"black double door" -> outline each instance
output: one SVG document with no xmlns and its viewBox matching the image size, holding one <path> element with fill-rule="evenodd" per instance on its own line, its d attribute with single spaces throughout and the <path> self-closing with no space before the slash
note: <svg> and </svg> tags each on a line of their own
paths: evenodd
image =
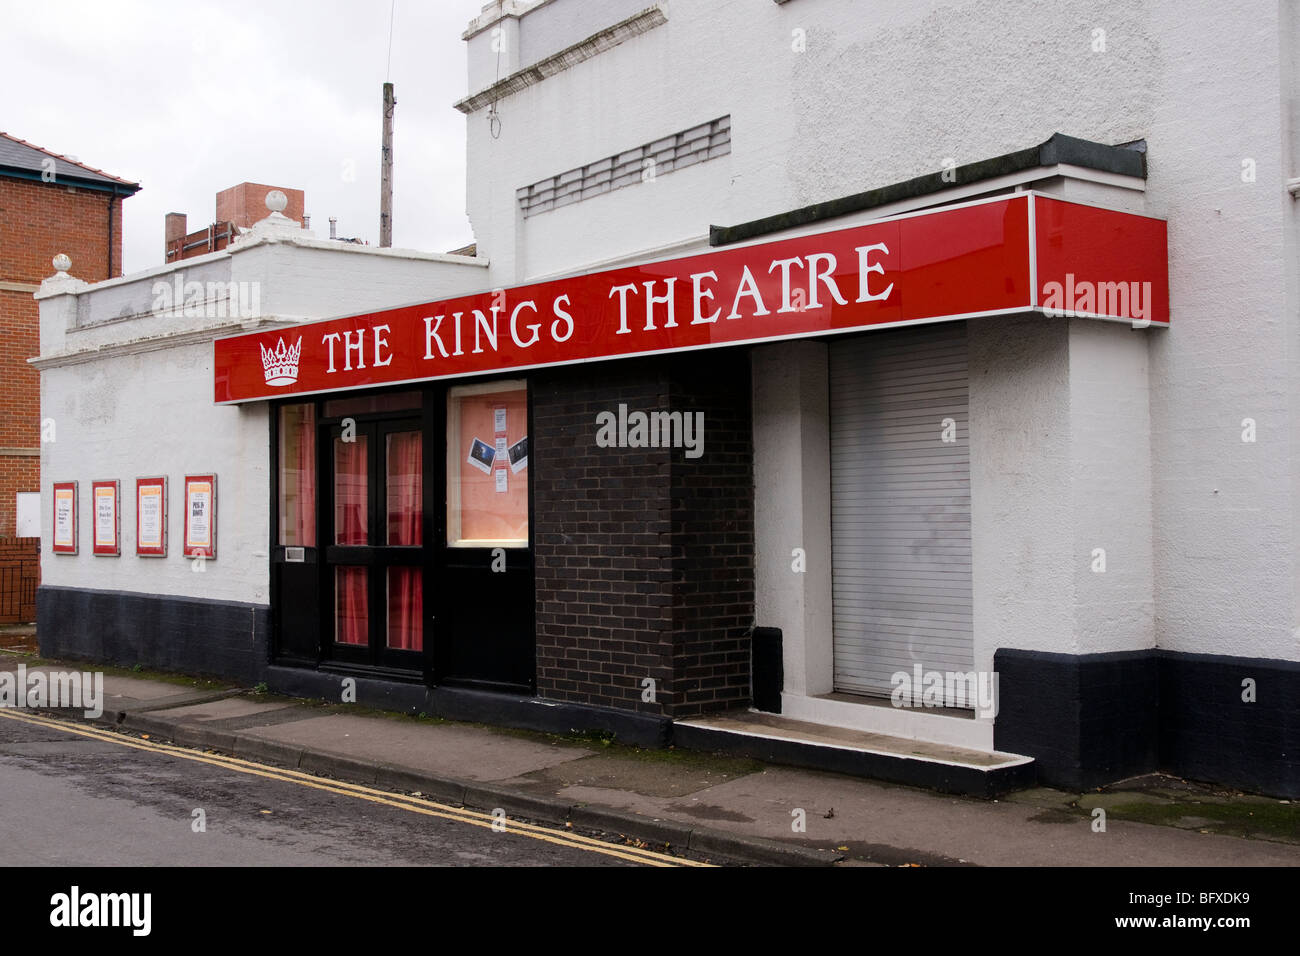
<svg viewBox="0 0 1300 956">
<path fill-rule="evenodd" d="M 530 537 L 507 542 L 463 540 L 454 511 L 462 496 L 461 473 L 480 474 L 466 466 L 459 429 L 448 426 L 448 389 L 431 388 L 395 394 L 319 401 L 310 407 L 315 450 L 315 547 L 275 547 L 277 655 L 288 662 L 313 660 L 322 669 L 387 678 L 525 692 L 533 689 L 535 669 L 533 566 Z M 529 488 L 527 468 L 507 475 L 519 496 Z M 278 517 L 285 522 L 284 490 Z M 449 429 L 457 447 L 448 452 Z M 524 412 L 517 428 L 526 429 Z"/>
</svg>

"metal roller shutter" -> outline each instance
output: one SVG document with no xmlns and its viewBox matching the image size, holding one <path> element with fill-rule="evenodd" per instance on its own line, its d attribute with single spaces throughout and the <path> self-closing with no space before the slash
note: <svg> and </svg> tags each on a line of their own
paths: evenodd
<svg viewBox="0 0 1300 956">
<path fill-rule="evenodd" d="M 925 671 L 973 671 L 967 339 L 964 321 L 837 340 L 830 345 L 831 472 L 834 648 L 834 684 L 837 691 L 889 695 L 892 675 L 920 664 Z M 955 441 L 943 442 L 943 419 L 955 420 Z"/>
</svg>

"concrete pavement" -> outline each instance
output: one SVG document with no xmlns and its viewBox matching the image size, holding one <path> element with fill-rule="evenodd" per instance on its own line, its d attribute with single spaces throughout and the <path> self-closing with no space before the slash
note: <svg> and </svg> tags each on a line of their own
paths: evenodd
<svg viewBox="0 0 1300 956">
<path fill-rule="evenodd" d="M 618 832 L 646 841 L 780 864 L 1167 866 L 1290 866 L 1300 864 L 1300 805 L 1269 798 L 1220 792 L 1161 777 L 1104 793 L 1073 794 L 1039 788 L 991 802 L 729 757 L 678 750 L 644 750 L 576 736 L 569 738 L 363 710 L 351 705 L 289 700 L 216 685 L 107 673 L 105 712 L 97 722 L 127 732 L 377 786 L 486 810 L 504 808 L 509 815 Z M 0 669 L 13 669 L 30 658 L 0 654 Z M 1091 811 L 1099 805 L 1106 812 L 1104 832 Z"/>
</svg>

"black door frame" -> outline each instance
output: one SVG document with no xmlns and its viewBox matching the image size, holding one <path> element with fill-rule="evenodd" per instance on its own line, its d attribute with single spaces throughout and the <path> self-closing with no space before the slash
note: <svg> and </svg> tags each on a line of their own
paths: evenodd
<svg viewBox="0 0 1300 956">
<path fill-rule="evenodd" d="M 472 637 L 454 632 L 439 635 L 443 609 L 450 606 L 449 575 L 468 572 L 489 573 L 492 548 L 450 548 L 446 546 L 447 522 L 446 428 L 448 391 L 465 380 L 406 385 L 287 398 L 269 404 L 270 431 L 270 592 L 272 631 L 269 647 L 270 662 L 362 676 L 518 693 L 536 693 L 534 486 L 531 479 L 533 443 L 533 382 L 526 376 L 506 374 L 472 379 L 473 385 L 522 378 L 526 384 L 527 433 L 530 444 L 530 464 L 527 470 L 528 547 L 507 550 L 512 574 L 520 576 L 519 596 L 526 603 L 529 656 L 526 668 L 520 660 L 511 679 L 499 680 L 453 674 L 447 663 L 449 648 Z M 371 646 L 363 655 L 329 653 L 341 647 L 332 642 L 334 622 L 334 584 L 326 551 L 333 547 L 333 431 L 347 417 L 376 433 L 409 429 L 383 427 L 383 423 L 405 421 L 422 425 L 423 477 L 422 481 L 423 515 L 422 542 L 424 631 L 421 652 L 389 651 L 375 655 L 372 648 L 383 645 L 385 635 L 372 636 Z M 308 549 L 307 563 L 316 566 L 318 634 L 314 654 L 286 652 L 281 643 L 281 614 L 286 611 L 278 567 L 285 564 L 285 547 L 279 544 L 279 419 L 282 406 L 313 403 L 316 410 L 316 549 Z M 363 413 L 325 418 L 325 402 L 333 399 L 370 397 L 406 391 L 420 392 L 422 409 Z M 381 483 L 368 479 L 371 526 L 375 527 L 384 511 Z M 371 621 L 388 599 L 383 591 L 383 605 L 375 605 L 379 575 L 371 574 Z M 369 460 L 376 461 L 383 443 L 372 439 Z"/>
<path fill-rule="evenodd" d="M 385 571 L 391 567 L 420 567 L 427 581 L 425 546 L 390 546 L 385 543 L 387 474 L 386 439 L 389 434 L 414 431 L 421 435 L 422 463 L 425 438 L 420 410 L 412 410 L 410 414 L 390 413 L 344 416 L 317 424 L 317 439 L 326 439 L 324 454 L 319 456 L 317 495 L 318 517 L 327 535 L 322 548 L 320 601 L 323 609 L 320 645 L 322 656 L 334 664 L 366 665 L 378 670 L 418 671 L 423 669 L 423 651 L 389 649 L 386 642 L 387 578 Z M 333 444 L 343 429 L 343 422 L 350 418 L 355 421 L 356 436 L 367 439 L 367 483 L 368 545 L 358 546 L 333 544 L 334 481 Z M 364 646 L 340 644 L 329 639 L 327 620 L 332 621 L 336 598 L 334 569 L 341 566 L 364 567 L 368 570 L 368 644 Z M 421 621 L 422 648 L 431 635 L 430 617 L 426 611 Z M 428 483 L 422 479 L 421 502 L 422 514 L 428 516 Z M 422 542 L 425 522 L 422 517 L 421 528 Z"/>
</svg>

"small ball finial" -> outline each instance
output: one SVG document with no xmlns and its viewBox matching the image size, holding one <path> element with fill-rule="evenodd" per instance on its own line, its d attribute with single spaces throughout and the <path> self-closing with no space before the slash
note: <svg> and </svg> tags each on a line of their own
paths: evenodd
<svg viewBox="0 0 1300 956">
<path fill-rule="evenodd" d="M 287 206 L 288 199 L 285 193 L 279 190 L 272 190 L 265 196 L 265 205 L 272 213 L 282 213 Z"/>
<path fill-rule="evenodd" d="M 52 258 L 52 264 L 56 272 L 66 274 L 70 268 L 72 263 L 70 257 L 65 254 L 61 253 Z"/>
</svg>

